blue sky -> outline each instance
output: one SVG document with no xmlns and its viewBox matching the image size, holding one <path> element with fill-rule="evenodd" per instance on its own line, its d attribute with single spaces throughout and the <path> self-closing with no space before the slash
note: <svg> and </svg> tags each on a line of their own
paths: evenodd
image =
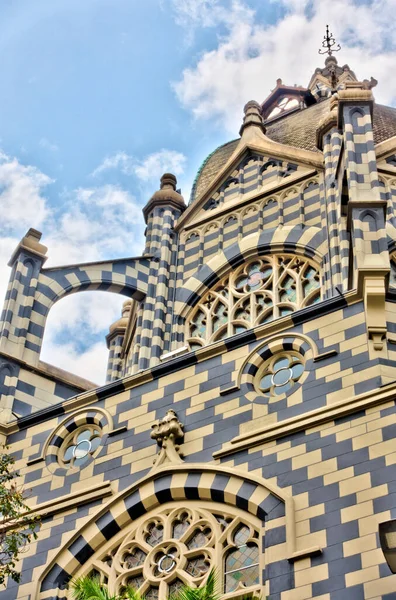
<svg viewBox="0 0 396 600">
<path fill-rule="evenodd" d="M 159 176 L 168 169 L 176 173 L 186 200 L 200 163 L 217 145 L 237 137 L 244 103 L 252 98 L 262 102 L 280 76 L 285 83 L 306 85 L 314 69 L 324 61 L 317 53 L 327 21 L 344 48 L 337 57 L 342 65 L 347 62 L 360 78 L 376 77 L 380 82 L 374 93 L 380 102 L 394 105 L 396 97 L 394 0 L 359 1 L 345 0 L 144 0 L 2 0 L 0 7 L 0 69 L 2 85 L 0 99 L 0 199 L 2 214 L 0 249 L 0 294 L 4 293 L 9 274 L 5 264 L 18 240 L 31 225 L 43 231 L 43 241 L 49 248 L 47 265 L 140 254 L 143 242 L 142 207 L 158 186 Z M 110 322 L 116 318 L 123 299 L 112 295 L 85 293 L 63 300 L 51 310 L 42 358 L 97 381 L 103 380 L 106 352 L 103 341 Z"/>
</svg>

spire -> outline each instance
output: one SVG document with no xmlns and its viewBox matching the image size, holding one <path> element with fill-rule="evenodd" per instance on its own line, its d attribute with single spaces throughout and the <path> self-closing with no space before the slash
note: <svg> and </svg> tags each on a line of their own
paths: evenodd
<svg viewBox="0 0 396 600">
<path fill-rule="evenodd" d="M 328 54 L 330 58 L 331 57 L 333 52 L 338 52 L 341 48 L 340 43 L 339 45 L 338 43 L 336 47 L 336 41 L 332 33 L 329 32 L 329 27 L 330 26 L 326 25 L 326 34 L 323 39 L 322 44 L 323 49 L 319 49 L 318 52 L 320 54 Z"/>
<path fill-rule="evenodd" d="M 149 214 L 156 206 L 170 206 L 181 212 L 183 212 L 186 208 L 183 197 L 176 189 L 177 180 L 174 174 L 166 173 L 162 175 L 160 182 L 160 189 L 155 192 L 144 208 L 143 212 L 146 222 Z"/>
<path fill-rule="evenodd" d="M 261 113 L 261 107 L 256 101 L 252 100 L 245 105 L 244 110 L 244 116 L 243 123 L 240 129 L 239 134 L 242 136 L 248 127 L 258 127 L 265 134 L 265 128 L 263 124 L 263 119 Z"/>
</svg>

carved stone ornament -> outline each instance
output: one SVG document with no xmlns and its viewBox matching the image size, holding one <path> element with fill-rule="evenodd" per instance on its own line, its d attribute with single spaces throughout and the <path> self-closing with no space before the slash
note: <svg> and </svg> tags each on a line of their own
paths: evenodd
<svg viewBox="0 0 396 600">
<path fill-rule="evenodd" d="M 169 409 L 162 420 L 152 426 L 151 438 L 156 440 L 160 450 L 154 462 L 154 468 L 157 468 L 165 463 L 179 464 L 183 462 L 179 444 L 183 442 L 184 436 L 183 425 L 179 421 L 177 415 L 173 409 Z"/>
</svg>

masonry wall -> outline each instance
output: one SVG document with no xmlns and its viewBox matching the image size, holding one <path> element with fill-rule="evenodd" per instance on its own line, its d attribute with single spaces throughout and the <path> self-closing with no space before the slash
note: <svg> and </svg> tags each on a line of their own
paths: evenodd
<svg viewBox="0 0 396 600">
<path fill-rule="evenodd" d="M 151 370 L 152 380 L 133 387 L 133 383 L 116 382 L 98 390 L 90 402 L 80 402 L 80 411 L 106 410 L 113 418 L 113 435 L 108 435 L 100 452 L 87 466 L 69 473 L 55 471 L 42 453 L 49 436 L 67 416 L 68 402 L 59 407 L 57 417 L 40 412 L 19 424 L 27 427 L 10 435 L 8 440 L 26 486 L 31 490 L 30 502 L 34 505 L 69 496 L 72 503 L 43 520 L 38 541 L 33 543 L 23 555 L 21 586 L 10 583 L 1 599 L 31 598 L 32 586 L 63 545 L 74 536 L 81 526 L 119 492 L 128 488 L 148 474 L 158 449 L 150 435 L 151 425 L 172 407 L 186 428 L 182 448 L 186 467 L 218 464 L 266 480 L 292 495 L 295 505 L 297 550 L 317 546 L 324 550 L 321 554 L 290 561 L 287 554 L 284 514 L 265 522 L 265 563 L 264 583 L 267 595 L 274 600 L 318 597 L 335 599 L 388 597 L 396 587 L 396 576 L 391 576 L 378 543 L 378 523 L 395 516 L 396 458 L 394 439 L 396 432 L 396 408 L 392 384 L 379 390 L 384 372 L 381 360 L 370 357 L 362 303 L 349 305 L 344 306 L 309 322 L 287 328 L 282 332 L 285 349 L 293 336 L 302 335 L 317 344 L 320 361 L 307 360 L 309 374 L 303 384 L 284 400 L 270 404 L 249 400 L 248 388 L 234 389 L 236 377 L 248 355 L 270 338 L 263 326 L 236 339 L 218 343 L 217 349 L 188 355 Z M 111 482 L 111 491 L 104 496 L 98 490 L 96 499 L 82 500 L 84 493 L 98 488 L 105 482 Z M 270 435 L 267 426 L 284 422 L 285 427 Z M 247 438 L 230 451 L 229 442 L 238 436 Z M 303 418 L 310 411 L 317 411 L 315 418 L 305 425 Z M 331 412 L 325 413 L 326 408 L 336 407 L 342 416 L 335 418 Z M 264 436 L 248 438 L 252 431 L 262 431 Z"/>
</svg>

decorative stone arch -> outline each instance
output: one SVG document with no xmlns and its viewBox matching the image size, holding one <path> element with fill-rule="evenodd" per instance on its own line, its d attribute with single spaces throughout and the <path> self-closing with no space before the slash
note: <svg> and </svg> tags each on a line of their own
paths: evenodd
<svg viewBox="0 0 396 600">
<path fill-rule="evenodd" d="M 291 332 L 283 332 L 269 337 L 260 343 L 246 358 L 239 370 L 236 379 L 236 386 L 246 398 L 259 404 L 267 404 L 267 401 L 262 394 L 257 392 L 255 384 L 255 379 L 261 365 L 270 358 L 280 353 L 285 353 L 296 352 L 305 358 L 307 369 L 301 377 L 299 381 L 299 386 L 303 384 L 307 379 L 309 375 L 309 370 L 312 366 L 312 361 L 319 356 L 318 348 L 314 340 L 303 334 Z"/>
<path fill-rule="evenodd" d="M 1 337 L 2 347 L 7 353 L 7 341 L 11 336 L 19 338 L 17 358 L 25 359 L 25 350 L 29 355 L 28 362 L 33 362 L 39 358 L 48 314 L 52 306 L 58 301 L 71 294 L 84 291 L 104 291 L 121 294 L 139 301 L 143 300 L 147 292 L 149 269 L 155 259 L 146 256 L 141 258 L 122 259 L 109 262 L 88 263 L 55 268 L 42 269 L 38 261 L 28 257 L 23 263 L 22 285 L 18 284 L 18 277 L 13 273 L 11 277 L 8 294 L 10 298 L 14 296 L 12 303 L 12 310 L 8 309 L 3 310 L 2 336 Z M 29 322 L 21 328 L 20 317 Z M 6 305 L 11 301 L 6 297 Z"/>
<path fill-rule="evenodd" d="M 292 186 L 288 188 L 280 195 L 281 202 L 283 203 L 286 198 L 292 193 L 294 192 L 297 196 L 299 193 L 299 191 L 297 186 Z"/>
<path fill-rule="evenodd" d="M 68 434 L 72 433 L 82 428 L 87 425 L 97 425 L 101 430 L 101 439 L 102 443 L 95 453 L 95 457 L 101 452 L 106 443 L 108 435 L 114 430 L 113 418 L 108 411 L 100 407 L 95 407 L 91 408 L 81 408 L 65 416 L 65 417 L 48 436 L 45 442 L 41 454 L 41 458 L 46 461 L 46 465 L 50 472 L 58 476 L 65 476 L 65 469 L 59 466 L 58 459 L 60 450 Z M 85 466 L 92 462 L 92 457 L 90 457 Z"/>
<path fill-rule="evenodd" d="M 119 532 L 123 527 L 159 506 L 168 502 L 179 501 L 209 501 L 219 505 L 236 507 L 256 517 L 265 523 L 273 519 L 277 519 L 277 528 L 283 528 L 286 541 L 285 558 L 293 560 L 319 552 L 320 548 L 296 548 L 295 510 L 293 497 L 280 488 L 262 478 L 249 473 L 245 473 L 225 466 L 180 464 L 171 466 L 167 465 L 150 474 L 113 498 L 69 539 L 45 568 L 38 579 L 36 591 L 33 597 L 37 600 L 60 600 L 64 598 L 67 583 L 94 554 L 104 544 Z"/>
<path fill-rule="evenodd" d="M 315 227 L 291 226 L 260 232 L 255 232 L 218 253 L 199 269 L 195 274 L 185 281 L 183 287 L 178 289 L 176 297 L 175 311 L 179 318 L 184 320 L 191 309 L 200 302 L 204 295 L 229 272 L 242 264 L 251 257 L 280 252 L 298 255 L 312 260 L 321 268 L 326 249 L 322 231 Z"/>
<path fill-rule="evenodd" d="M 147 293 L 147 284 L 150 259 L 141 258 L 136 259 L 99 263 L 89 263 L 85 265 L 47 269 L 42 269 L 38 282 L 35 300 L 47 308 L 47 312 L 54 303 L 67 295 L 82 291 L 90 290 L 114 292 L 141 301 Z"/>
<path fill-rule="evenodd" d="M 317 185 L 320 186 L 319 178 L 317 177 L 315 178 L 311 178 L 305 181 L 301 184 L 299 189 L 302 194 L 303 194 L 308 187 L 313 184 L 313 185 Z"/>
</svg>

